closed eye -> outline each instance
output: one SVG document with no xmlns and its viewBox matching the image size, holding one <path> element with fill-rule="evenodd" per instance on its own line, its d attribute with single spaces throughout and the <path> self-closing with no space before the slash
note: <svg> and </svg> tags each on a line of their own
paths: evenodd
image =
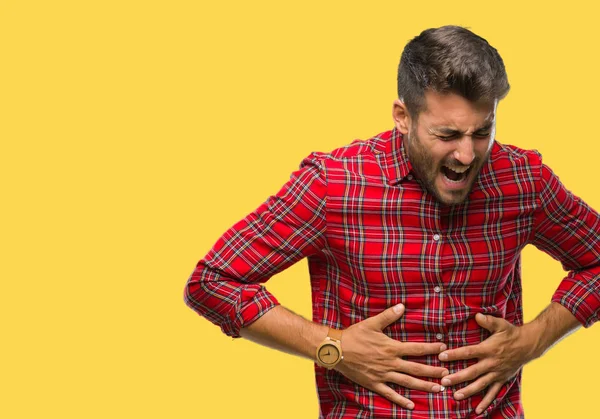
<svg viewBox="0 0 600 419">
<path fill-rule="evenodd" d="M 457 134 L 447 136 L 435 135 L 435 137 L 443 141 L 449 141 L 455 139 L 456 139 L 460 136 Z M 491 132 L 480 132 L 482 133 L 477 133 L 473 134 L 473 137 L 480 138 L 485 138 L 489 137 L 490 133 Z"/>
<path fill-rule="evenodd" d="M 443 141 L 448 141 L 459 137 L 455 134 L 454 135 L 446 136 L 435 135 L 437 138 Z"/>
</svg>

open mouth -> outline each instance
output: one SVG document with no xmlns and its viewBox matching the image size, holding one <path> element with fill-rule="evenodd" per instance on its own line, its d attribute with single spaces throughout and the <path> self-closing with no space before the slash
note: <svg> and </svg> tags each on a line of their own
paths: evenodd
<svg viewBox="0 0 600 419">
<path fill-rule="evenodd" d="M 464 167 L 456 167 L 442 166 L 441 171 L 445 177 L 447 181 L 454 183 L 460 183 L 464 181 L 469 176 L 472 166 Z"/>
</svg>

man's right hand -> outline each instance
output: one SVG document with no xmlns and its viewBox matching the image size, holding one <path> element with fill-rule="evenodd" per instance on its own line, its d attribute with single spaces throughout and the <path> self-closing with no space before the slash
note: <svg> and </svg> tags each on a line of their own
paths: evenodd
<svg viewBox="0 0 600 419">
<path fill-rule="evenodd" d="M 404 314 L 405 308 L 401 303 L 385 310 L 381 313 L 353 325 L 343 331 L 342 342 L 343 360 L 334 368 L 354 382 L 377 393 L 396 404 L 408 409 L 414 408 L 414 403 L 408 399 L 402 396 L 385 383 L 394 383 L 407 388 L 431 392 L 438 392 L 442 389 L 439 384 L 419 379 L 414 377 L 422 377 L 441 378 L 449 374 L 447 368 L 430 366 L 404 360 L 402 356 L 413 356 L 436 355 L 445 350 L 446 346 L 440 343 L 422 343 L 400 342 L 388 337 L 383 331 L 388 326 L 396 321 Z"/>
</svg>

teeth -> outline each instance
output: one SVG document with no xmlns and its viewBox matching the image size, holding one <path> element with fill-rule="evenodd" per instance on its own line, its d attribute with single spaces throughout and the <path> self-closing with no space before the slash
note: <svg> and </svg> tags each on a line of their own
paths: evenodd
<svg viewBox="0 0 600 419">
<path fill-rule="evenodd" d="M 457 173 L 463 173 L 467 171 L 470 167 L 471 166 L 464 167 L 446 166 L 449 169 Z"/>
</svg>

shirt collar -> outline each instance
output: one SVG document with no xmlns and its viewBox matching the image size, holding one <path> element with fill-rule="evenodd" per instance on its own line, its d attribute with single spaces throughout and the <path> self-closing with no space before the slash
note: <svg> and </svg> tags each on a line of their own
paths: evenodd
<svg viewBox="0 0 600 419">
<path fill-rule="evenodd" d="M 403 134 L 395 128 L 383 136 L 384 141 L 380 142 L 376 147 L 375 152 L 378 157 L 379 163 L 383 170 L 387 178 L 388 184 L 395 185 L 401 182 L 412 170 L 412 166 L 408 158 L 404 142 Z"/>
</svg>

